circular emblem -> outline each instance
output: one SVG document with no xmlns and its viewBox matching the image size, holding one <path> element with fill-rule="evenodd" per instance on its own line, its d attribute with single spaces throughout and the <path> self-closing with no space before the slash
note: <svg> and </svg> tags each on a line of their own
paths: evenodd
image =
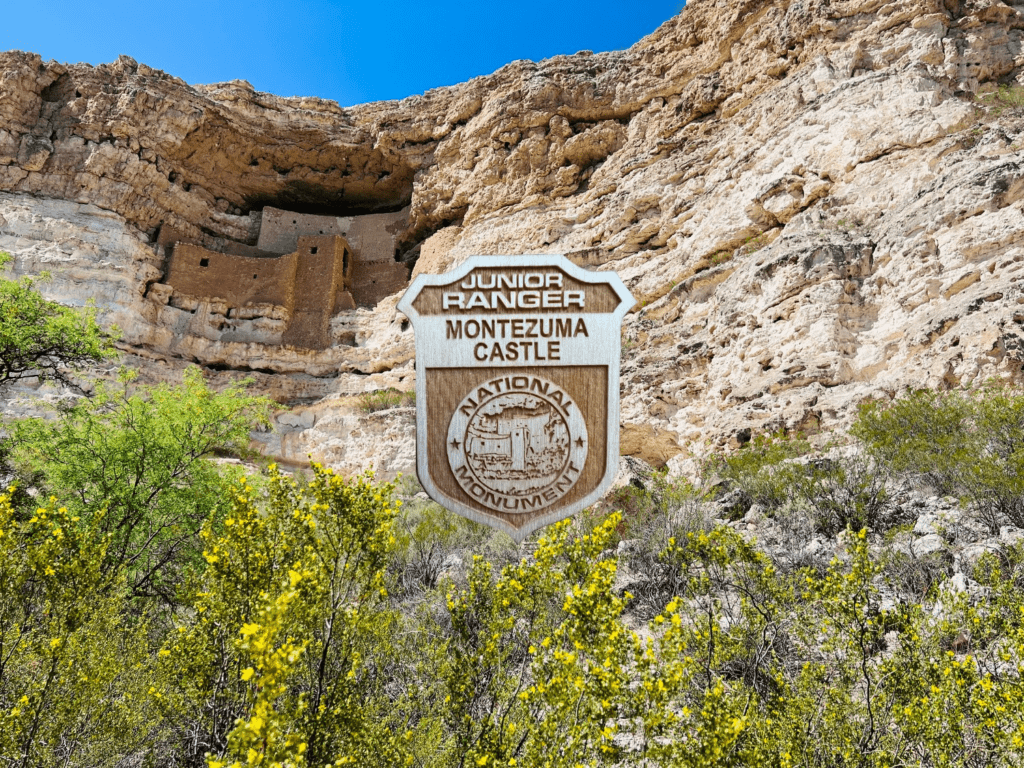
<svg viewBox="0 0 1024 768">
<path fill-rule="evenodd" d="M 475 387 L 458 405 L 450 421 L 447 437 L 448 459 L 459 485 L 479 503 L 493 510 L 508 513 L 526 513 L 551 506 L 566 495 L 580 477 L 588 452 L 587 430 L 579 408 L 562 388 L 542 377 L 524 374 L 499 378 Z"/>
</svg>

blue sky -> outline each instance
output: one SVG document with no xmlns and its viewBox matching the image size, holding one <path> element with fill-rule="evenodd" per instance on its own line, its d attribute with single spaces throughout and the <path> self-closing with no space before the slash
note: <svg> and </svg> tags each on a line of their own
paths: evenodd
<svg viewBox="0 0 1024 768">
<path fill-rule="evenodd" d="M 490 72 L 515 59 L 538 59 L 581 50 L 603 51 L 625 49 L 682 9 L 683 0 L 566 0 L 502 2 L 415 2 L 376 0 L 291 0 L 284 2 L 225 0 L 182 0 L 157 3 L 144 0 L 98 0 L 87 4 L 37 0 L 6 3 L 0 35 L 0 50 L 21 49 L 63 62 L 109 63 L 122 53 L 195 84 L 245 78 L 258 89 L 285 96 L 312 95 L 336 100 L 343 105 L 407 96 Z"/>
</svg>

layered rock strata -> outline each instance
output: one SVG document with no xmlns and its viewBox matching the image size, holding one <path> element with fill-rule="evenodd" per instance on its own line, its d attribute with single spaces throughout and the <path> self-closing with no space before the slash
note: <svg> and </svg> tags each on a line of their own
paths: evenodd
<svg viewBox="0 0 1024 768">
<path fill-rule="evenodd" d="M 698 0 L 627 51 L 512 63 L 490 76 L 398 101 L 344 108 L 320 99 L 285 99 L 256 92 L 243 82 L 194 87 L 126 58 L 98 67 L 61 65 L 21 53 L 0 54 L 0 248 L 13 252 L 18 273 L 51 272 L 48 294 L 68 303 L 96 302 L 122 329 L 125 351 L 154 377 L 195 361 L 224 376 L 257 372 L 260 386 L 293 406 L 265 450 L 295 462 L 311 452 L 351 472 L 371 463 L 388 473 L 412 468 L 410 415 L 363 415 L 353 397 L 374 387 L 412 388 L 412 334 L 391 298 L 334 316 L 326 349 L 227 340 L 166 323 L 150 290 L 167 272 L 155 241 L 170 227 L 207 246 L 225 240 L 254 247 L 253 215 L 267 207 L 335 217 L 409 209 L 395 255 L 416 272 L 445 270 L 471 254 L 562 253 L 595 270 L 616 270 L 642 303 L 625 324 L 622 452 L 678 468 L 699 445 L 735 444 L 760 431 L 842 427 L 858 402 L 913 387 L 970 385 L 992 377 L 1019 380 L 1024 359 L 1024 209 L 1023 6 L 994 0 L 808 0 L 801 2 Z"/>
</svg>

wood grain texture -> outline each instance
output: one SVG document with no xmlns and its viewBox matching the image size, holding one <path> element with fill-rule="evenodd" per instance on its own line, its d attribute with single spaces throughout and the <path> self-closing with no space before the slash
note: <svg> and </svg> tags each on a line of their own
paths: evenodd
<svg viewBox="0 0 1024 768">
<path fill-rule="evenodd" d="M 426 491 L 437 502 L 459 514 L 508 532 L 518 541 L 543 525 L 558 521 L 597 501 L 613 480 L 618 466 L 619 406 L 619 371 L 622 318 L 635 302 L 615 273 L 586 271 L 561 256 L 533 255 L 510 257 L 475 256 L 445 275 L 419 275 L 397 307 L 411 319 L 416 338 L 417 404 L 417 474 Z"/>
<path fill-rule="evenodd" d="M 584 310 L 588 313 L 612 313 L 623 302 L 612 287 L 605 283 L 586 283 L 571 276 L 562 269 L 550 268 L 535 270 L 508 267 L 496 269 L 478 269 L 473 271 L 482 285 L 498 287 L 485 289 L 483 293 L 489 293 L 493 290 L 506 294 L 528 290 L 542 290 L 538 287 L 508 288 L 507 283 L 494 279 L 499 276 L 514 278 L 527 272 L 556 273 L 562 277 L 561 292 L 582 291 L 584 295 Z M 452 290 L 458 290 L 463 279 L 456 279 L 445 285 L 424 287 L 414 302 L 415 308 L 420 315 L 427 316 L 433 315 L 472 316 L 481 314 L 481 309 L 460 309 L 452 307 L 444 308 L 442 302 L 443 294 Z M 522 307 L 515 310 L 517 314 L 549 314 L 565 312 L 561 307 Z"/>
<path fill-rule="evenodd" d="M 523 368 L 465 368 L 451 369 L 435 368 L 426 370 L 426 386 L 431 395 L 426 404 L 426 418 L 428 433 L 427 445 L 430 476 L 440 491 L 449 499 L 467 506 L 479 507 L 478 501 L 468 494 L 456 478 L 448 459 L 446 440 L 451 417 L 467 392 L 498 378 L 523 375 Z M 537 372 L 565 390 L 573 399 L 572 407 L 579 408 L 586 423 L 590 448 L 579 479 L 568 493 L 557 500 L 558 505 L 565 506 L 585 497 L 598 487 L 606 471 L 609 458 L 607 451 L 607 430 L 608 370 L 606 366 L 546 367 Z M 523 528 L 533 520 L 550 512 L 550 504 L 534 512 L 514 514 L 485 509 L 480 510 L 500 518 L 513 528 Z"/>
</svg>

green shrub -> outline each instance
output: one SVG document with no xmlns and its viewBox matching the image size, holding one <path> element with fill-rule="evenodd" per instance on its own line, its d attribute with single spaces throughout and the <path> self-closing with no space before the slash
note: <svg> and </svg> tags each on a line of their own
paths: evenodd
<svg viewBox="0 0 1024 768">
<path fill-rule="evenodd" d="M 1016 84 L 1002 84 L 994 91 L 978 95 L 977 100 L 986 106 L 993 115 L 998 117 L 1008 109 L 1018 108 L 1024 106 L 1024 87 Z"/>
<path fill-rule="evenodd" d="M 133 391 L 129 374 L 114 388 L 98 386 L 95 395 L 60 407 L 54 419 L 25 419 L 10 425 L 10 461 L 21 476 L 47 493 L 65 498 L 67 506 L 84 520 L 95 521 L 103 535 L 111 537 L 104 551 L 104 570 L 111 573 L 125 570 L 128 586 L 136 596 L 154 598 L 173 606 L 179 585 L 200 561 L 199 530 L 211 512 L 223 504 L 228 486 L 212 459 L 217 453 L 245 453 L 252 427 L 268 424 L 269 400 L 247 394 L 245 381 L 217 394 L 208 388 L 198 367 L 187 369 L 182 386 L 139 387 Z"/>
<path fill-rule="evenodd" d="M 808 511 L 817 531 L 831 537 L 848 527 L 857 530 L 868 528 L 874 531 L 884 531 L 894 522 L 890 515 L 889 493 L 887 488 L 888 474 L 874 460 L 858 451 L 847 455 L 827 456 L 792 464 L 787 470 L 792 483 L 792 494 Z"/>
<path fill-rule="evenodd" d="M 621 519 L 617 532 L 624 543 L 622 556 L 630 574 L 629 591 L 634 595 L 628 608 L 632 616 L 647 620 L 662 612 L 679 590 L 679 573 L 665 564 L 663 553 L 671 540 L 684 538 L 691 533 L 709 532 L 713 526 L 706 506 L 709 496 L 706 491 L 683 478 L 670 476 L 666 470 L 652 472 L 645 489 L 630 485 L 622 487 L 610 500 L 610 506 L 619 512 Z"/>
<path fill-rule="evenodd" d="M 472 554 L 485 551 L 496 537 L 504 539 L 507 546 L 513 546 L 511 538 L 451 512 L 434 502 L 415 499 L 409 503 L 405 503 L 395 522 L 395 535 L 397 544 L 388 566 L 399 595 L 419 593 L 437 588 L 445 562 L 461 562 L 462 557 L 471 558 Z"/>
<path fill-rule="evenodd" d="M 791 498 L 795 468 L 788 460 L 804 455 L 810 451 L 810 446 L 805 439 L 777 433 L 770 436 L 758 435 L 731 455 L 714 457 L 708 464 L 708 472 L 716 474 L 732 486 L 741 490 L 746 497 L 747 504 L 758 503 L 771 510 L 782 506 Z"/>
<path fill-rule="evenodd" d="M 623 539 L 650 536 L 652 529 L 668 530 L 671 516 L 689 502 L 704 494 L 684 477 L 670 476 L 666 468 L 651 472 L 646 478 L 644 487 L 629 483 L 613 490 L 603 504 L 604 508 L 621 512 L 621 522 L 618 528 L 618 534 Z"/>
<path fill-rule="evenodd" d="M 834 445 L 817 456 L 809 455 L 811 448 L 806 439 L 778 434 L 771 436 L 758 436 L 732 455 L 716 458 L 708 464 L 710 470 L 742 492 L 744 498 L 731 514 L 737 518 L 753 503 L 759 503 L 775 516 L 785 509 L 791 511 L 796 508 L 809 518 L 816 531 L 832 536 L 848 527 L 858 530 L 865 527 L 881 531 L 893 524 L 887 484 L 891 478 L 883 463 L 859 451 L 844 451 L 841 446 Z"/>
<path fill-rule="evenodd" d="M 1007 387 L 991 385 L 973 391 L 940 393 L 929 390 L 911 392 L 887 405 L 875 402 L 863 406 L 851 431 L 877 460 L 898 472 L 911 473 L 926 480 L 942 493 L 957 495 L 994 533 L 1007 522 L 1024 528 L 1024 393 Z"/>
</svg>

